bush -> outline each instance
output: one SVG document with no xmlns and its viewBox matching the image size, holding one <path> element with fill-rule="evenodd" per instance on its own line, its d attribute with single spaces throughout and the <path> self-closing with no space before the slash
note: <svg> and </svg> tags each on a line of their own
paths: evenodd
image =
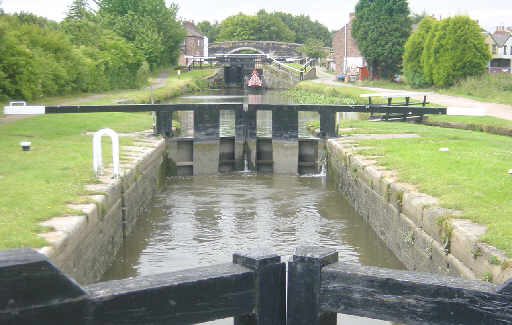
<svg viewBox="0 0 512 325">
<path fill-rule="evenodd" d="M 422 55 L 425 47 L 425 43 L 436 21 L 432 18 L 427 16 L 422 19 L 418 26 L 418 30 L 410 36 L 405 45 L 403 60 L 404 73 L 408 84 L 414 87 L 419 88 L 431 85 L 427 83 L 424 74 L 424 67 Z"/>
<path fill-rule="evenodd" d="M 486 66 L 491 57 L 487 46 L 478 24 L 466 16 L 457 16 L 442 20 L 438 31 L 434 39 L 432 53 L 433 51 L 432 64 L 432 80 L 434 85 L 438 87 L 445 88 L 453 85 L 458 81 L 470 76 L 477 76 L 483 74 L 486 70 Z"/>
</svg>

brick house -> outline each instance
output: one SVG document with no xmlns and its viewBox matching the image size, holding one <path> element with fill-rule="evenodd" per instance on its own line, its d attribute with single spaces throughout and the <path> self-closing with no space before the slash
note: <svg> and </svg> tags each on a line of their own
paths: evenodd
<svg viewBox="0 0 512 325">
<path fill-rule="evenodd" d="M 486 43 L 488 44 L 492 57 L 488 65 L 489 72 L 493 73 L 498 72 L 505 72 L 512 73 L 512 28 L 510 27 L 506 29 L 504 26 L 498 26 L 493 34 L 485 32 Z"/>
<path fill-rule="evenodd" d="M 192 57 L 204 57 L 208 56 L 208 38 L 200 33 L 193 21 L 185 21 L 183 24 L 186 34 L 184 41 L 181 47 L 181 53 L 178 59 L 178 65 L 183 66 L 189 65 L 193 61 Z"/>
<path fill-rule="evenodd" d="M 349 22 L 333 35 L 332 46 L 334 53 L 334 58 L 336 66 L 336 71 L 337 75 L 346 74 L 351 71 L 358 70 L 358 68 L 367 66 L 366 60 L 362 56 L 356 43 L 356 42 L 351 35 L 352 26 L 352 22 L 355 16 L 355 13 L 349 13 Z"/>
</svg>

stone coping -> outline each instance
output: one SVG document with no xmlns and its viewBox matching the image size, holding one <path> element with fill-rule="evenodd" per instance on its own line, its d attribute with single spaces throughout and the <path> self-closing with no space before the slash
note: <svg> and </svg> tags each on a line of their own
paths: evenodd
<svg viewBox="0 0 512 325">
<path fill-rule="evenodd" d="M 79 204 L 68 204 L 69 208 L 77 214 L 52 218 L 39 224 L 48 227 L 49 231 L 39 234 L 43 238 L 50 244 L 37 250 L 48 257 L 60 267 L 73 274 L 76 267 L 67 266 L 72 263 L 78 264 L 74 261 L 70 261 L 80 245 L 84 242 L 90 240 L 91 232 L 96 231 L 104 232 L 104 230 L 95 228 L 109 225 L 111 221 L 104 220 L 111 209 L 120 209 L 121 191 L 123 184 L 127 187 L 138 182 L 137 180 L 148 166 L 155 163 L 156 159 L 161 159 L 165 146 L 165 140 L 158 136 L 153 136 L 152 131 L 145 131 L 135 133 L 119 135 L 134 138 L 133 146 L 121 146 L 120 150 L 121 168 L 121 179 L 113 179 L 111 161 L 105 165 L 105 175 L 98 177 L 98 183 L 84 186 L 90 194 L 83 197 L 85 203 Z"/>
<path fill-rule="evenodd" d="M 328 140 L 330 145 L 335 146 L 340 153 L 344 165 L 350 170 L 357 171 L 360 180 L 383 197 L 387 202 L 395 206 L 399 211 L 413 222 L 417 228 L 421 230 L 443 247 L 448 258 L 452 257 L 462 264 L 459 269 L 462 276 L 468 278 L 491 281 L 497 283 L 502 283 L 512 277 L 512 261 L 503 251 L 478 240 L 486 231 L 486 227 L 458 217 L 463 213 L 440 206 L 439 199 L 418 191 L 413 185 L 404 183 L 399 181 L 395 172 L 378 165 L 375 157 L 363 156 L 357 152 L 367 148 L 357 145 L 358 140 L 371 138 L 383 140 L 397 138 L 407 138 L 417 136 L 409 134 L 403 135 L 397 134 L 395 135 L 358 135 Z"/>
</svg>

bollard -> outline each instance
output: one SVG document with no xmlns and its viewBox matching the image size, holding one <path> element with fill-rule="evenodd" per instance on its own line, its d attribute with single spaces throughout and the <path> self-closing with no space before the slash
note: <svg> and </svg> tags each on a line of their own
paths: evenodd
<svg viewBox="0 0 512 325">
<path fill-rule="evenodd" d="M 298 247 L 293 257 L 293 261 L 288 262 L 288 298 L 287 325 L 336 325 L 337 319 L 337 314 L 328 312 L 321 313 L 319 300 L 320 294 L 321 274 L 321 270 L 324 266 L 338 262 L 338 254 L 334 249 L 321 247 Z"/>
<path fill-rule="evenodd" d="M 257 291 L 256 294 L 256 306 L 253 314 L 240 316 L 235 317 L 234 325 L 286 325 L 286 265 L 281 262 L 281 257 L 271 253 L 269 251 L 260 249 L 248 252 L 233 254 L 233 263 L 240 265 L 255 271 L 255 278 Z"/>
</svg>

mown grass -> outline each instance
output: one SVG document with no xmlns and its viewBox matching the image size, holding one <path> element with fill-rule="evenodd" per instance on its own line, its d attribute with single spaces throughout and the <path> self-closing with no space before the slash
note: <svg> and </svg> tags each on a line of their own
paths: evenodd
<svg viewBox="0 0 512 325">
<path fill-rule="evenodd" d="M 417 186 L 418 190 L 439 198 L 442 206 L 463 211 L 463 217 L 488 227 L 486 234 L 480 239 L 506 252 L 512 258 L 512 206 L 509 199 L 512 194 L 512 175 L 506 174 L 512 166 L 512 138 L 478 132 L 441 128 L 412 124 L 357 121 L 344 121 L 342 127 L 353 128 L 349 133 L 416 133 L 421 138 L 385 140 L 360 140 L 361 145 L 373 147 L 362 154 L 377 156 L 378 164 L 396 171 L 400 180 Z M 449 148 L 450 152 L 440 152 L 439 148 Z"/>
<path fill-rule="evenodd" d="M 512 194 L 512 176 L 507 173 L 512 167 L 512 138 L 472 131 L 443 128 L 418 124 L 359 121 L 355 120 L 341 120 L 340 131 L 343 135 L 358 134 L 418 134 L 420 138 L 381 140 L 357 140 L 361 145 L 372 147 L 360 152 L 365 155 L 377 157 L 378 164 L 395 171 L 400 181 L 415 185 L 420 191 L 439 198 L 442 205 L 447 208 L 460 210 L 463 214 L 460 218 L 466 218 L 488 227 L 487 233 L 479 239 L 505 251 L 508 256 L 512 258 L 512 206 L 509 201 Z M 510 127 L 512 122 L 492 117 L 435 116 L 428 116 L 431 120 L 506 127 Z M 315 89 L 322 94 L 330 87 L 319 85 L 314 87 L 306 86 L 308 90 Z M 319 104 L 314 96 L 309 96 L 304 103 Z M 319 129 L 319 121 L 314 121 L 308 126 Z M 439 148 L 449 148 L 449 152 L 440 152 Z"/>
<path fill-rule="evenodd" d="M 23 247 L 40 247 L 46 243 L 36 234 L 43 230 L 37 223 L 70 212 L 66 206 L 67 203 L 83 200 L 79 196 L 85 194 L 84 185 L 95 182 L 91 166 L 92 158 L 91 145 L 92 137 L 85 134 L 86 131 L 94 131 L 107 127 L 119 132 L 130 132 L 151 128 L 151 115 L 140 113 L 98 113 L 94 114 L 46 115 L 21 120 L 0 126 L 0 145 L 2 149 L 2 156 L 0 160 L 0 249 Z M 27 152 L 22 152 L 18 143 L 25 140 L 32 141 L 32 149 Z M 104 147 L 105 161 L 111 161 L 107 156 L 110 151 L 109 145 Z M 121 144 L 129 144 L 130 140 L 122 137 Z"/>
<path fill-rule="evenodd" d="M 481 125 L 497 126 L 512 129 L 512 121 L 498 118 L 490 116 L 459 116 L 437 115 L 431 115 L 428 119 L 432 121 L 445 122 L 451 122 L 468 124 Z"/>
<path fill-rule="evenodd" d="M 151 113 L 96 113 L 92 114 L 61 114 L 37 116 L 0 125 L 0 146 L 2 150 L 0 157 L 0 250 L 21 247 L 42 247 L 46 242 L 36 234 L 45 230 L 37 223 L 58 216 L 62 216 L 72 212 L 67 207 L 67 203 L 84 201 L 84 185 L 94 183 L 95 179 L 92 170 L 92 136 L 86 135 L 86 131 L 94 131 L 107 127 L 121 133 L 150 129 L 152 124 Z M 174 78 L 168 81 L 166 85 L 152 92 L 158 98 L 167 98 L 181 94 L 186 91 L 193 90 L 201 86 L 201 78 L 212 72 L 202 70 L 182 75 L 181 81 Z M 118 98 L 117 94 L 108 94 L 96 101 L 83 104 L 113 104 Z M 144 90 L 135 90 L 126 95 L 139 101 L 147 101 L 149 92 Z M 32 141 L 32 149 L 27 152 L 22 152 L 18 143 L 25 140 Z M 110 144 L 104 143 L 105 162 L 110 161 Z M 69 97 L 44 101 L 55 104 L 64 101 L 69 101 Z M 128 138 L 121 138 L 121 145 L 127 145 L 133 141 Z"/>
</svg>

